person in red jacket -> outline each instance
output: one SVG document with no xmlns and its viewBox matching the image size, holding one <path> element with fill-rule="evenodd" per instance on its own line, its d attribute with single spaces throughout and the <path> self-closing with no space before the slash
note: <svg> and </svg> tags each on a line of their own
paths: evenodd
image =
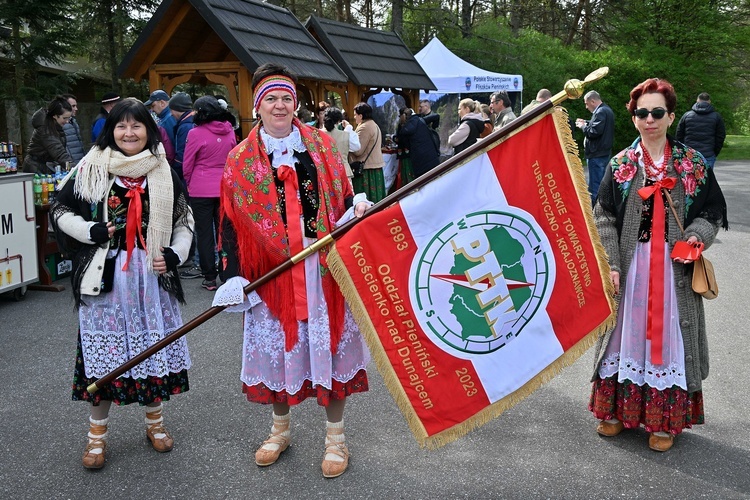
<svg viewBox="0 0 750 500">
<path fill-rule="evenodd" d="M 220 184 L 228 153 L 236 146 L 236 137 L 228 116 L 229 112 L 223 108 L 214 96 L 205 96 L 195 100 L 193 122 L 195 127 L 188 132 L 183 161 L 183 174 L 187 185 L 191 207 L 194 213 L 197 245 L 201 271 L 204 278 L 202 286 L 208 290 L 213 291 L 217 289 L 216 281 L 217 273 L 216 254 L 217 232 L 219 225 Z"/>
</svg>

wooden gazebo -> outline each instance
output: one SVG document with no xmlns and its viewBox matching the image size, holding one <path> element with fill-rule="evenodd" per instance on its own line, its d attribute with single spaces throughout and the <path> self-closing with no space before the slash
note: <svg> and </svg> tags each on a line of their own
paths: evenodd
<svg viewBox="0 0 750 500">
<path fill-rule="evenodd" d="M 294 15 L 289 10 L 255 0 L 164 0 L 120 65 L 119 74 L 139 81 L 148 78 L 150 90 L 162 89 L 171 95 L 175 85 L 191 82 L 201 85 L 222 84 L 227 88 L 227 97 L 239 114 L 243 135 L 248 135 L 253 120 L 251 78 L 253 73 L 259 66 L 268 62 L 276 62 L 284 64 L 299 77 L 299 88 L 308 104 L 322 100 L 326 89 L 345 94 L 348 88 L 348 77 Z"/>
<path fill-rule="evenodd" d="M 349 80 L 346 87 L 346 97 L 339 91 L 349 116 L 353 116 L 353 107 L 360 101 L 366 102 L 370 96 L 385 90 L 403 96 L 408 107 L 417 108 L 420 90 L 433 90 L 437 88 L 429 78 L 397 33 L 362 27 L 315 16 L 311 16 L 305 23 L 306 27 L 345 73 Z"/>
</svg>

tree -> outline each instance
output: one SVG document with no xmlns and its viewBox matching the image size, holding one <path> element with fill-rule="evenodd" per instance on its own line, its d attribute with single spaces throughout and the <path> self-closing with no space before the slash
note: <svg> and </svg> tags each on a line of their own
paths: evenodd
<svg viewBox="0 0 750 500">
<path fill-rule="evenodd" d="M 21 117 L 27 115 L 26 100 L 41 100 L 49 97 L 49 93 L 54 93 L 64 89 L 55 89 L 48 93 L 49 87 L 40 83 L 40 63 L 58 64 L 64 62 L 66 56 L 75 53 L 78 45 L 78 39 L 70 29 L 72 0 L 6 0 L 0 4 L 0 24 L 10 27 L 10 39 L 8 44 L 0 47 L 0 54 L 8 60 L 10 64 L 6 71 L 13 74 L 13 78 L 6 80 L 0 88 L 0 96 L 14 101 Z M 21 142 L 26 144 L 25 127 L 21 127 Z"/>
<path fill-rule="evenodd" d="M 117 69 L 124 56 L 135 41 L 150 17 L 159 5 L 160 0 L 67 0 L 75 3 L 78 14 L 75 25 L 82 40 L 86 40 L 86 44 L 80 54 L 86 56 L 96 68 L 110 75 L 111 87 L 122 93 L 126 93 L 125 83 L 120 81 Z M 92 23 L 90 19 L 97 19 L 99 22 Z"/>
</svg>

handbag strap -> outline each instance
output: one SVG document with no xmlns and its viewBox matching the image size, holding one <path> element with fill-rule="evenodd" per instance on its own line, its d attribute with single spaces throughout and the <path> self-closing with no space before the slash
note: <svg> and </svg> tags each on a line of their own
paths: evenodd
<svg viewBox="0 0 750 500">
<path fill-rule="evenodd" d="M 677 224 L 680 230 L 681 234 L 684 234 L 684 229 L 678 215 L 673 203 L 670 193 L 666 190 L 663 190 L 664 194 L 665 194 L 668 201 L 669 206 L 673 214 Z"/>
<path fill-rule="evenodd" d="M 367 160 L 380 140 L 380 130 L 376 123 L 377 129 L 377 138 L 372 147 L 370 151 L 363 161 L 362 164 L 366 163 Z"/>
</svg>

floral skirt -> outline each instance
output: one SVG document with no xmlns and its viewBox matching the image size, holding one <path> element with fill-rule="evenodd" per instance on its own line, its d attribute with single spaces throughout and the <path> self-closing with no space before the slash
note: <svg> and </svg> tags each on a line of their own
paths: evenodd
<svg viewBox="0 0 750 500">
<path fill-rule="evenodd" d="M 593 384 L 589 405 L 589 409 L 598 420 L 616 419 L 621 421 L 626 428 L 638 428 L 642 423 L 647 432 L 668 432 L 674 435 L 681 433 L 683 429 L 704 423 L 704 413 L 702 392 L 698 391 L 691 394 L 676 386 L 661 390 L 646 385 L 640 386 L 627 380 L 621 383 L 617 382 L 617 375 L 603 379 L 598 378 Z"/>
<path fill-rule="evenodd" d="M 415 179 L 416 177 L 414 173 L 411 159 L 408 157 L 404 157 L 400 159 L 399 175 L 398 176 L 397 188 L 400 188 L 406 185 Z"/>
<path fill-rule="evenodd" d="M 72 400 L 77 401 L 87 401 L 96 406 L 103 400 L 112 402 L 117 405 L 127 405 L 133 403 L 144 405 L 169 400 L 171 396 L 185 392 L 189 390 L 189 385 L 187 369 L 184 369 L 177 373 L 170 373 L 162 377 L 152 376 L 134 379 L 127 377 L 121 377 L 116 379 L 108 385 L 100 388 L 93 395 L 87 391 L 87 387 L 96 381 L 97 377 L 86 377 L 81 345 L 80 335 L 79 333 L 72 389 Z"/>
<path fill-rule="evenodd" d="M 376 203 L 386 197 L 384 174 L 382 168 L 377 168 L 375 169 L 365 169 L 363 175 L 358 177 L 354 177 L 352 181 L 355 194 L 363 191 L 366 195 L 368 200 Z"/>
<path fill-rule="evenodd" d="M 340 400 L 358 392 L 367 392 L 369 388 L 366 370 L 359 370 L 354 377 L 346 382 L 332 381 L 332 389 L 328 389 L 320 385 L 313 386 L 312 382 L 308 380 L 304 382 L 302 388 L 294 394 L 288 394 L 286 390 L 274 391 L 262 383 L 253 386 L 243 385 L 243 391 L 246 395 L 248 401 L 263 404 L 270 404 L 277 403 L 291 405 L 296 405 L 308 398 L 315 397 L 320 406 L 327 406 L 331 400 Z"/>
</svg>

